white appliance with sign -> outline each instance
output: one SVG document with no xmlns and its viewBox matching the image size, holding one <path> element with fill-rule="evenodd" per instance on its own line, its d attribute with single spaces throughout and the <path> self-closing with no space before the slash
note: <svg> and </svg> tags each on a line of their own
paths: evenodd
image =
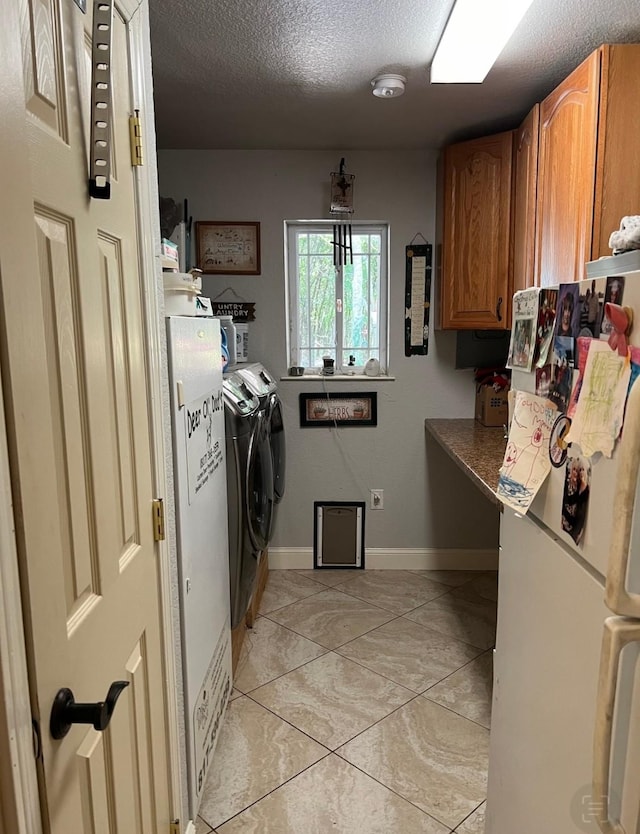
<svg viewBox="0 0 640 834">
<path fill-rule="evenodd" d="M 597 453 L 591 460 L 590 496 L 583 536 L 577 546 L 561 524 L 565 495 L 565 468 L 553 468 L 525 517 L 506 507 L 502 515 L 498 611 L 486 826 L 486 834 L 636 834 L 640 831 L 640 516 L 638 501 L 638 473 L 640 462 L 640 385 L 635 384 L 629 396 L 622 435 L 610 460 Z M 637 323 L 629 342 L 640 346 L 640 272 L 625 274 L 623 305 L 634 309 Z M 534 393 L 535 374 L 513 370 L 512 388 Z M 592 283 L 582 282 L 584 292 Z"/>
<path fill-rule="evenodd" d="M 176 518 L 180 591 L 180 607 L 190 814 L 196 816 L 207 771 L 210 766 L 231 687 L 231 654 L 224 411 L 220 327 L 217 319 L 170 316 L 166 318 L 171 399 Z"/>
</svg>

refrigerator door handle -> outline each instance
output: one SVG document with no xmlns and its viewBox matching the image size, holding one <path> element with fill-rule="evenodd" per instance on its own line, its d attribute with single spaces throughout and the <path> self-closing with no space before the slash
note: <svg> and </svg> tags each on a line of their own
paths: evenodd
<svg viewBox="0 0 640 834">
<path fill-rule="evenodd" d="M 618 474 L 613 506 L 613 525 L 605 590 L 605 604 L 615 614 L 632 617 L 640 617 L 640 594 L 631 593 L 626 586 L 635 500 L 640 464 L 640 385 L 633 384 L 629 394 L 625 414 L 623 434 L 616 455 L 618 463 Z"/>
<path fill-rule="evenodd" d="M 610 817 L 611 761 L 613 738 L 613 721 L 616 699 L 620 655 L 625 646 L 633 642 L 640 642 L 640 622 L 622 617 L 612 617 L 605 620 L 600 665 L 594 739 L 593 778 L 592 783 L 592 808 L 597 811 L 597 821 L 602 834 L 628 834 L 620 820 L 612 821 Z"/>
</svg>

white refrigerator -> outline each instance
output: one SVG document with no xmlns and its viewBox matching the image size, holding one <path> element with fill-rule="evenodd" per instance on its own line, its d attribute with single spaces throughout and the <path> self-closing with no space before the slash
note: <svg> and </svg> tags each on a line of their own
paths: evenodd
<svg viewBox="0 0 640 834">
<path fill-rule="evenodd" d="M 497 638 L 494 659 L 494 684 L 485 834 L 640 834 L 640 506 L 638 502 L 638 474 L 640 462 L 640 385 L 631 387 L 622 436 L 610 460 L 598 454 L 592 458 L 589 506 L 582 540 L 576 545 L 561 523 L 565 470 L 553 468 L 525 517 L 505 507 L 501 520 Z M 626 274 L 622 305 L 632 307 L 640 324 L 640 272 Z M 535 393 L 535 374 L 513 371 L 512 388 Z M 630 344 L 640 346 L 640 325 L 631 333 Z"/>
<path fill-rule="evenodd" d="M 231 653 L 224 410 L 222 381 L 220 328 L 216 319 L 169 315 L 166 320 L 171 401 L 181 632 L 190 815 L 193 820 L 196 816 L 207 771 L 211 763 L 231 688 Z"/>
</svg>

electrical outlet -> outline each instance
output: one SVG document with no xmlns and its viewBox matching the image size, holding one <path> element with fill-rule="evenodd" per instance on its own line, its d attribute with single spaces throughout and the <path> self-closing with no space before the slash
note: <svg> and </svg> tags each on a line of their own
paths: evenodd
<svg viewBox="0 0 640 834">
<path fill-rule="evenodd" d="M 370 509 L 375 510 L 382 510 L 384 506 L 384 489 L 370 489 Z"/>
</svg>

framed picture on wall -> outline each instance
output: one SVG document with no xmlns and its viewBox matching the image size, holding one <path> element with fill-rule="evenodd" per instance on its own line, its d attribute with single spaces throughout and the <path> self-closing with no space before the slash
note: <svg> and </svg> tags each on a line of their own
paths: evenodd
<svg viewBox="0 0 640 834">
<path fill-rule="evenodd" d="M 377 426 L 377 392 L 337 393 L 299 393 L 300 427 L 307 427 L 330 428 L 336 426 L 346 427 L 365 426 Z"/>
<path fill-rule="evenodd" d="M 260 260 L 260 222 L 200 221 L 195 223 L 196 229 L 196 255 L 197 265 L 205 274 L 238 275 L 259 275 L 261 271 Z"/>
</svg>

